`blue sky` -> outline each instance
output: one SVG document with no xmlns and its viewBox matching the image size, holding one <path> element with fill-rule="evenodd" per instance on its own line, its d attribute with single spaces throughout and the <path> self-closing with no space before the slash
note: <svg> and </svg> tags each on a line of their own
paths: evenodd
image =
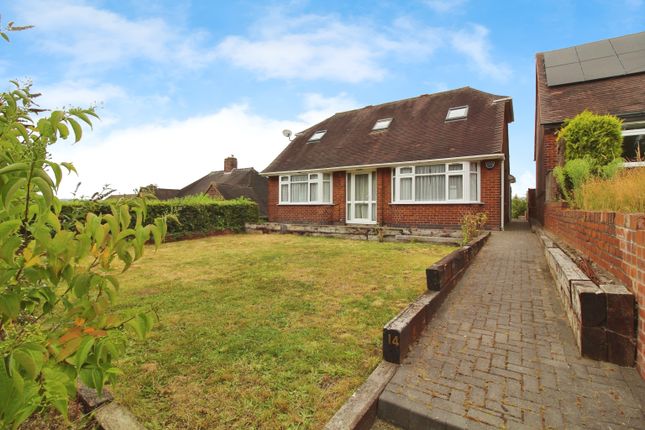
<svg viewBox="0 0 645 430">
<path fill-rule="evenodd" d="M 181 187 L 211 171 L 221 169 L 225 157 L 234 153 L 241 167 L 265 168 L 287 143 L 281 132 L 284 128 L 299 131 L 339 111 L 465 86 L 514 98 L 515 122 L 510 125 L 511 172 L 519 179 L 514 191 L 521 193 L 534 182 L 533 143 L 535 76 L 535 53 L 645 30 L 645 4 L 644 0 L 530 1 L 421 0 L 415 1 L 293 1 L 289 2 L 229 1 L 136 1 L 27 0 L 16 2 L 0 2 L 2 20 L 35 25 L 35 29 L 11 35 L 12 43 L 1 48 L 0 79 L 29 79 L 42 94 L 42 107 L 98 105 L 102 119 L 81 143 L 56 145 L 54 159 L 74 162 L 81 177 L 65 179 L 60 195 L 67 196 L 81 180 L 81 193 L 88 195 L 109 183 L 123 193 L 152 182 L 162 187 Z"/>
</svg>

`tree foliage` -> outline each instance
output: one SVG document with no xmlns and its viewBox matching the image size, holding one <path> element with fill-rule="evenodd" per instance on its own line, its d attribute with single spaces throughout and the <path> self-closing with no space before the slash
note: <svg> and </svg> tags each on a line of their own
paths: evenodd
<svg viewBox="0 0 645 430">
<path fill-rule="evenodd" d="M 622 120 L 612 115 L 599 115 L 586 110 L 571 119 L 565 119 L 563 126 L 557 133 L 557 137 L 565 146 L 565 160 L 582 159 L 588 160 L 593 168 L 606 165 L 621 156 L 622 150 Z"/>
<path fill-rule="evenodd" d="M 527 211 L 528 206 L 527 199 L 523 197 L 515 196 L 512 199 L 512 218 L 518 218 L 521 216 L 525 216 Z"/>
<path fill-rule="evenodd" d="M 14 88 L 0 94 L 0 358 L 0 428 L 16 428 L 34 412 L 53 407 L 66 417 L 69 397 L 74 396 L 77 378 L 99 391 L 121 373 L 113 361 L 123 354 L 128 333 L 142 339 L 152 327 L 153 319 L 149 313 L 122 320 L 109 313 L 119 288 L 117 270 L 124 271 L 143 255 L 145 243 L 151 239 L 159 246 L 166 233 L 166 220 L 158 217 L 152 224 L 144 225 L 147 209 L 143 200 L 115 201 L 107 214 L 88 213 L 71 226 L 60 225 L 59 217 L 62 205 L 56 194 L 65 172 L 75 172 L 73 164 L 51 161 L 49 147 L 62 139 L 82 140 L 83 125 L 90 126 L 96 115 L 93 109 L 76 109 L 45 111 L 36 107 L 30 86 L 12 82 Z"/>
</svg>

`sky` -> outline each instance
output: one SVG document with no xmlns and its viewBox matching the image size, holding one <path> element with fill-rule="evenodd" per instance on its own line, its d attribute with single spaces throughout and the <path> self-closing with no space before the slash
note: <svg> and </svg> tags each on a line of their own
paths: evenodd
<svg viewBox="0 0 645 430">
<path fill-rule="evenodd" d="M 2 45 L 0 53 L 0 85 L 9 90 L 9 79 L 32 81 L 34 90 L 43 94 L 38 103 L 45 108 L 96 106 L 101 118 L 79 143 L 61 142 L 51 147 L 54 161 L 72 161 L 80 174 L 65 178 L 58 196 L 69 197 L 80 181 L 78 195 L 88 196 L 108 184 L 120 193 L 128 193 L 149 183 L 165 188 L 181 188 L 211 171 L 222 169 L 225 156 L 236 155 L 239 167 L 263 169 L 289 144 L 281 130 L 301 131 L 337 112 L 467 86 L 513 98 L 515 122 L 510 125 L 510 171 L 517 179 L 512 192 L 523 196 L 534 183 L 533 141 L 535 106 L 535 53 L 645 30 L 645 0 L 518 0 L 514 1 L 472 0 L 259 1 L 135 0 L 32 0 L 0 1 L 1 22 L 15 21 L 17 25 L 35 25 L 31 30 L 10 34 L 11 43 Z"/>
</svg>

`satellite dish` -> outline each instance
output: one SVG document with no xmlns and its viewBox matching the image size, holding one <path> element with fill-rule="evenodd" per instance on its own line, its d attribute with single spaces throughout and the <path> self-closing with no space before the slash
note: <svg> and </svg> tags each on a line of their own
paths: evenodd
<svg viewBox="0 0 645 430">
<path fill-rule="evenodd" d="M 286 129 L 282 131 L 282 133 L 285 137 L 290 138 L 292 135 L 292 131 L 288 129 Z"/>
</svg>

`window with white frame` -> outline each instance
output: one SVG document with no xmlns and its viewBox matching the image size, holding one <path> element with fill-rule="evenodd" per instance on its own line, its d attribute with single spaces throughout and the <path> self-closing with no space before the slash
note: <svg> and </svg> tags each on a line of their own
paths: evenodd
<svg viewBox="0 0 645 430">
<path fill-rule="evenodd" d="M 394 203 L 445 203 L 449 202 L 464 203 L 479 202 L 479 189 L 480 173 L 479 162 L 459 162 L 457 163 L 448 163 L 398 167 L 392 169 L 392 198 Z"/>
<path fill-rule="evenodd" d="M 628 162 L 640 161 L 645 159 L 645 122 L 633 122 L 629 123 L 624 123 L 622 133 L 623 137 L 622 150 L 622 157 Z"/>
<path fill-rule="evenodd" d="M 305 173 L 301 174 L 297 174 L 280 176 L 280 191 L 279 202 L 282 204 L 312 204 L 331 203 L 331 174 L 327 173 Z"/>
</svg>

